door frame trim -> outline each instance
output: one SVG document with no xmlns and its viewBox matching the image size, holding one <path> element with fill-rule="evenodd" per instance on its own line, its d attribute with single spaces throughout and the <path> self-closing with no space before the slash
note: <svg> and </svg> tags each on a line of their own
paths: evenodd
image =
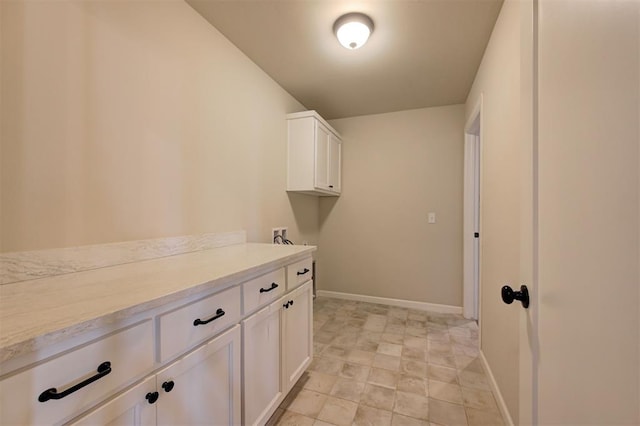
<svg viewBox="0 0 640 426">
<path fill-rule="evenodd" d="M 481 198 L 479 194 L 480 189 L 481 175 L 476 174 L 476 168 L 480 167 L 480 174 L 482 173 L 481 162 L 483 137 L 482 132 L 483 126 L 482 122 L 483 118 L 482 112 L 483 94 L 480 94 L 479 100 L 474 107 L 465 126 L 464 167 L 463 224 L 463 314 L 465 318 L 480 320 L 480 296 L 481 281 L 480 277 L 481 251 L 479 242 L 476 250 L 475 244 L 476 240 L 473 236 L 473 232 L 481 232 L 480 208 Z M 476 213 L 478 224 L 476 230 Z"/>
</svg>

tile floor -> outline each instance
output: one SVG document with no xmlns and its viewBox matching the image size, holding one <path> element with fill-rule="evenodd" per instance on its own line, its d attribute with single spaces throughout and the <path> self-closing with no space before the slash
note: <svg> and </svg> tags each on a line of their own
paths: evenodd
<svg viewBox="0 0 640 426">
<path fill-rule="evenodd" d="M 314 361 L 269 421 L 268 425 L 328 426 L 369 425 L 373 426 L 468 425 L 483 425 L 498 426 L 504 423 L 478 356 L 478 329 L 476 323 L 465 319 L 458 315 L 440 314 L 382 305 L 319 297 L 314 302 Z"/>
</svg>

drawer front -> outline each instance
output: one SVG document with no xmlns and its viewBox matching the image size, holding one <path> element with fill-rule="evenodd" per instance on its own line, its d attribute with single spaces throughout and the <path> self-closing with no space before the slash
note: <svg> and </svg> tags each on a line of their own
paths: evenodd
<svg viewBox="0 0 640 426">
<path fill-rule="evenodd" d="M 312 277 L 312 258 L 311 257 L 287 266 L 287 289 L 290 290 L 296 287 L 305 282 L 309 281 Z"/>
<path fill-rule="evenodd" d="M 160 338 L 160 355 L 161 363 L 184 352 L 195 345 L 206 340 L 240 320 L 241 316 L 240 307 L 241 302 L 240 287 L 237 286 L 159 316 Z"/>
<path fill-rule="evenodd" d="M 120 387 L 152 370 L 154 363 L 153 329 L 151 319 L 74 350 L 37 366 L 0 381 L 0 425 L 19 425 L 36 424 L 40 425 L 57 424 L 79 414 L 85 409 L 103 399 Z M 44 392 L 54 388 L 55 392 Z M 110 363 L 107 369 L 105 362 Z"/>
<path fill-rule="evenodd" d="M 244 314 L 250 313 L 259 307 L 264 305 L 276 299 L 285 292 L 285 270 L 282 268 L 272 272 L 261 276 L 247 282 L 243 283 L 243 302 Z"/>
</svg>

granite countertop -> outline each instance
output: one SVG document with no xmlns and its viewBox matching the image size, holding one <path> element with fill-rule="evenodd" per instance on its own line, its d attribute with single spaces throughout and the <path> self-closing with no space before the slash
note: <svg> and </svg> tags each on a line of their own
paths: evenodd
<svg viewBox="0 0 640 426">
<path fill-rule="evenodd" d="M 0 286 L 0 362 L 28 353 L 141 312 L 169 303 L 199 292 L 231 284 L 242 274 L 260 273 L 262 269 L 281 266 L 309 255 L 316 250 L 315 246 L 301 246 L 246 243 L 86 271 L 14 283 Z"/>
</svg>

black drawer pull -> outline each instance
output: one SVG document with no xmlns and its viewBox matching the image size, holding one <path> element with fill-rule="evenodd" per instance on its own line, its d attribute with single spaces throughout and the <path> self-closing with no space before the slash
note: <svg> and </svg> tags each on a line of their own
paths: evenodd
<svg viewBox="0 0 640 426">
<path fill-rule="evenodd" d="M 175 384 L 174 381 L 170 380 L 170 381 L 163 382 L 161 386 L 166 393 L 171 392 L 171 391 L 174 387 Z"/>
<path fill-rule="evenodd" d="M 310 270 L 308 268 L 304 268 L 304 270 L 302 271 L 298 271 L 297 274 L 298 276 L 303 275 L 309 272 Z"/>
<path fill-rule="evenodd" d="M 330 188 L 331 188 L 335 187 L 332 185 L 327 186 Z"/>
<path fill-rule="evenodd" d="M 148 402 L 149 404 L 153 404 L 158 400 L 159 394 L 157 391 L 155 392 L 150 392 L 146 394 L 145 398 Z"/>
<path fill-rule="evenodd" d="M 278 286 L 278 284 L 274 283 L 272 283 L 271 287 L 266 289 L 261 287 L 259 292 L 262 293 L 271 291 L 277 288 Z"/>
<path fill-rule="evenodd" d="M 209 319 L 204 321 L 198 318 L 199 319 L 194 320 L 193 324 L 194 326 L 203 325 L 207 324 L 225 315 L 225 311 L 221 308 L 217 308 L 216 315 Z"/>
<path fill-rule="evenodd" d="M 99 365 L 97 369 L 97 374 L 59 393 L 58 393 L 56 388 L 51 388 L 44 391 L 38 396 L 38 401 L 45 402 L 51 399 L 57 400 L 65 397 L 88 385 L 101 378 L 107 375 L 112 371 L 111 367 L 111 363 L 107 361 Z"/>
</svg>

